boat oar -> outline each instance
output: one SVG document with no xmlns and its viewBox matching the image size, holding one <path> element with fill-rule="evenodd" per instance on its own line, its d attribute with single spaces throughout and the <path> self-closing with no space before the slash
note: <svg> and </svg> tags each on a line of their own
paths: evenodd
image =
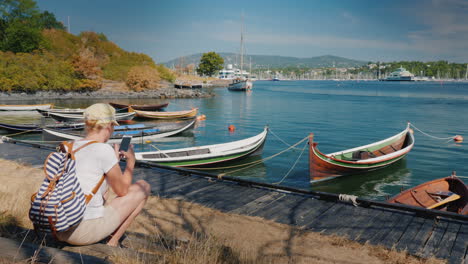
<svg viewBox="0 0 468 264">
<path fill-rule="evenodd" d="M 461 196 L 457 194 L 453 194 L 448 197 L 428 207 L 425 208 L 428 209 L 432 209 L 444 204 L 454 201 L 460 198 L 461 198 Z"/>
</svg>

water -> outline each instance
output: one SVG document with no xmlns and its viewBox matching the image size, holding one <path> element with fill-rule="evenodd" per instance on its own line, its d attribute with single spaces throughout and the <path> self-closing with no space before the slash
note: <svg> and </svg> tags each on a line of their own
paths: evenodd
<svg viewBox="0 0 468 264">
<path fill-rule="evenodd" d="M 322 152 L 328 153 L 374 142 L 391 136 L 403 130 L 408 120 L 421 130 L 434 136 L 444 138 L 459 134 L 468 137 L 468 83 L 413 82 L 409 83 L 349 81 L 345 82 L 329 81 L 256 81 L 252 93 L 231 92 L 224 88 L 213 89 L 217 97 L 205 99 L 171 99 L 167 111 L 185 110 L 194 107 L 207 116 L 207 120 L 200 122 L 193 131 L 154 143 L 159 149 L 166 149 L 228 142 L 259 134 L 266 124 L 271 129 L 261 157 L 252 157 L 242 161 L 225 165 L 233 168 L 211 171 L 215 173 L 225 172 L 229 175 L 261 182 L 277 183 L 298 188 L 338 193 L 344 193 L 382 200 L 388 195 L 395 195 L 402 188 L 408 188 L 427 181 L 449 175 L 454 170 L 461 176 L 468 176 L 467 144 L 456 144 L 452 141 L 432 139 L 415 130 L 416 145 L 405 159 L 385 169 L 370 173 L 345 177 L 311 186 L 309 182 L 308 163 L 308 150 L 305 142 L 294 149 L 253 167 L 237 171 L 240 167 L 234 166 L 247 162 L 252 162 L 275 155 L 313 132 Z M 41 117 L 37 114 L 0 113 L 1 122 L 23 123 L 29 121 L 37 122 Z M 103 100 L 68 100 L 52 100 L 57 106 L 84 107 Z M 142 104 L 157 104 L 165 101 L 150 99 L 130 99 L 118 101 Z M 42 140 L 41 134 L 18 136 L 26 139 Z M 155 149 L 147 144 L 136 146 L 137 150 L 148 151 Z M 12 104 L 40 103 L 36 101 L 8 102 Z M 237 128 L 232 134 L 227 129 L 232 124 Z"/>
</svg>

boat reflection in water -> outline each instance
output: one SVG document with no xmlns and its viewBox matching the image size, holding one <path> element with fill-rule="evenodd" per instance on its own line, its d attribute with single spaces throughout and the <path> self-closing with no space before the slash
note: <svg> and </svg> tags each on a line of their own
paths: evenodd
<svg viewBox="0 0 468 264">
<path fill-rule="evenodd" d="M 352 195 L 363 196 L 368 198 L 384 200 L 387 196 L 392 195 L 398 192 L 398 190 L 393 193 L 383 190 L 393 186 L 401 186 L 403 181 L 411 176 L 411 170 L 407 168 L 405 159 L 402 159 L 389 166 L 379 170 L 354 175 L 350 177 L 340 177 L 311 185 L 311 189 L 314 191 L 319 191 L 335 193 L 343 193 Z"/>
</svg>

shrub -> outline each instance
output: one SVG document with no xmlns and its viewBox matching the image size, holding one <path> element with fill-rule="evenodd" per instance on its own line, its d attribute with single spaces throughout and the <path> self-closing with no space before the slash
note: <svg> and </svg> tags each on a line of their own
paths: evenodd
<svg viewBox="0 0 468 264">
<path fill-rule="evenodd" d="M 129 70 L 126 82 L 127 86 L 132 90 L 137 91 L 141 91 L 145 89 L 155 89 L 159 87 L 160 77 L 159 72 L 155 68 L 148 66 L 134 66 Z"/>
</svg>

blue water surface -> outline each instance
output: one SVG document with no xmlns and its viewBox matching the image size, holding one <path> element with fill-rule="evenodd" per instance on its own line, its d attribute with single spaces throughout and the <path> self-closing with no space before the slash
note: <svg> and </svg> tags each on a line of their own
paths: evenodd
<svg viewBox="0 0 468 264">
<path fill-rule="evenodd" d="M 228 142 L 259 134 L 266 124 L 271 130 L 261 156 L 248 158 L 240 162 L 221 165 L 228 168 L 209 171 L 261 182 L 274 183 L 292 187 L 337 193 L 345 193 L 376 199 L 384 199 L 399 192 L 401 188 L 408 188 L 426 181 L 447 176 L 454 170 L 461 176 L 468 176 L 467 143 L 457 144 L 450 140 L 433 138 L 446 138 L 459 134 L 468 137 L 468 82 L 387 82 L 365 81 L 256 81 L 252 91 L 247 93 L 229 91 L 225 88 L 214 88 L 215 97 L 211 98 L 157 100 L 151 99 L 125 99 L 117 101 L 124 103 L 153 104 L 168 101 L 170 106 L 165 111 L 184 110 L 198 106 L 200 114 L 206 115 L 207 119 L 199 123 L 193 131 L 153 143 L 158 149 L 166 149 Z M 329 153 L 370 143 L 389 137 L 405 129 L 407 121 L 433 137 L 427 136 L 415 129 L 416 145 L 405 159 L 385 169 L 365 174 L 344 177 L 318 184 L 310 185 L 308 167 L 308 149 L 306 141 L 278 156 L 274 156 L 312 133 L 322 152 Z M 10 114 L 0 113 L 0 122 L 38 122 L 40 115 Z M 109 100 L 82 100 L 68 99 L 47 101 L 63 107 L 85 107 L 96 102 L 105 102 Z M 155 150 L 148 144 L 137 144 L 136 149 L 142 151 Z M 267 159 L 255 166 L 244 168 L 237 165 L 261 161 Z M 41 135 L 27 135 L 20 138 L 42 140 Z M 234 132 L 227 131 L 230 124 L 237 128 Z M 21 101 L 21 104 L 38 102 Z"/>
</svg>

